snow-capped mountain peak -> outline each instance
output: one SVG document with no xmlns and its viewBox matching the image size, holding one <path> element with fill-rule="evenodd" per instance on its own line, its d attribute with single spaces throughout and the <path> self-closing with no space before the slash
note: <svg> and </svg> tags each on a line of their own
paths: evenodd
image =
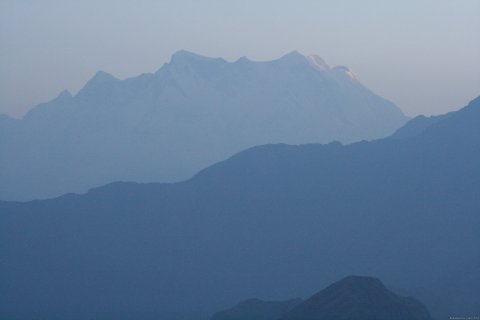
<svg viewBox="0 0 480 320">
<path fill-rule="evenodd" d="M 330 67 L 322 58 L 315 54 L 311 54 L 306 56 L 307 61 L 309 62 L 311 66 L 320 71 L 326 71 L 330 70 Z"/>
</svg>

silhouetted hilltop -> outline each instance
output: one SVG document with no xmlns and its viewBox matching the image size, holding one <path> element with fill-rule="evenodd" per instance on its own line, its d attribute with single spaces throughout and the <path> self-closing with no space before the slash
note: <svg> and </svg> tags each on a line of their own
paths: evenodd
<svg viewBox="0 0 480 320">
<path fill-rule="evenodd" d="M 311 297 L 294 308 L 281 318 L 283 320 L 316 320 L 320 319 L 341 320 L 432 320 L 426 308 L 417 300 L 409 297 L 407 298 L 398 296 L 386 289 L 380 280 L 369 277 L 349 276 L 329 286 Z"/>
</svg>

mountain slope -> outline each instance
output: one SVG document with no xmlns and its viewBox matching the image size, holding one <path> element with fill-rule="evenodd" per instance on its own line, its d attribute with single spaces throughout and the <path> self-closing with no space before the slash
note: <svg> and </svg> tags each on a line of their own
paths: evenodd
<svg viewBox="0 0 480 320">
<path fill-rule="evenodd" d="M 296 306 L 301 303 L 301 299 L 294 299 L 282 301 L 264 301 L 257 299 L 250 299 L 242 302 L 230 309 L 218 312 L 212 316 L 211 320 L 277 320 L 287 312 Z"/>
<path fill-rule="evenodd" d="M 394 320 L 432 320 L 426 308 L 416 299 L 397 296 L 386 288 L 378 279 L 367 277 L 349 276 L 333 284 L 321 291 L 317 293 L 288 312 L 280 319 L 285 320 L 315 320 L 319 319 L 340 320 L 381 320 L 385 319 Z"/>
<path fill-rule="evenodd" d="M 443 120 L 451 115 L 453 113 L 448 113 L 443 115 L 437 116 L 426 117 L 422 115 L 416 117 L 410 120 L 403 126 L 394 132 L 390 138 L 395 139 L 407 139 L 420 134 L 424 131 L 430 126 L 438 122 Z"/>
<path fill-rule="evenodd" d="M 480 97 L 464 108 L 409 139 L 386 139 L 343 146 L 338 143 L 323 145 L 268 145 L 249 149 L 204 170 L 188 181 L 172 184 L 117 183 L 91 190 L 86 195 L 68 195 L 49 200 L 23 203 L 0 202 L 0 250 L 2 257 L 0 268 L 0 310 L 2 318 L 30 319 L 33 315 L 62 319 L 106 318 L 129 319 L 207 317 L 223 306 L 232 304 L 247 296 L 259 296 L 274 300 L 288 296 L 305 295 L 322 285 L 349 274 L 376 275 L 395 287 L 406 288 L 426 285 L 479 257 L 480 191 Z M 462 314 L 454 305 L 442 305 L 451 314 Z"/>
<path fill-rule="evenodd" d="M 252 146 L 270 143 L 322 143 L 338 140 L 344 143 L 387 136 L 404 123 L 406 118 L 396 106 L 371 92 L 360 83 L 346 66 L 331 68 L 316 56 L 306 57 L 294 51 L 275 61 L 256 62 L 243 58 L 231 63 L 224 60 L 205 57 L 184 51 L 173 54 L 171 61 L 163 66 L 155 73 L 122 80 L 100 71 L 74 96 L 65 91 L 52 101 L 38 106 L 32 110 L 20 121 L 0 121 L 0 200 L 26 200 L 58 196 L 68 192 L 84 192 L 93 187 L 116 181 L 157 182 L 179 181 L 190 177 L 201 169 Z"/>
<path fill-rule="evenodd" d="M 429 308 L 434 311 L 431 315 L 436 319 L 447 319 L 453 314 L 452 309 L 457 314 L 473 315 L 478 314 L 480 307 L 480 299 L 477 293 L 480 285 L 480 259 L 477 257 L 476 261 L 471 261 L 466 265 L 459 266 L 456 270 L 450 272 L 437 279 L 432 283 L 418 288 L 410 288 L 409 294 L 419 298 L 423 302 L 429 305 Z"/>
</svg>

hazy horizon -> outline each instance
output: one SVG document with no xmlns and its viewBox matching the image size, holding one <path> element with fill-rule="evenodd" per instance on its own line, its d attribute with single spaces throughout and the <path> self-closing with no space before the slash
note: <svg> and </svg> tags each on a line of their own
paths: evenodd
<svg viewBox="0 0 480 320">
<path fill-rule="evenodd" d="M 132 3 L 125 1 L 78 2 L 56 1 L 26 1 L 3 1 L 0 5 L 0 41 L 2 49 L 0 64 L 0 112 L 19 117 L 39 103 L 49 101 L 65 89 L 75 93 L 99 70 L 104 70 L 121 79 L 155 71 L 168 61 L 173 53 L 182 49 L 213 57 L 222 57 L 231 62 L 245 55 L 253 60 L 273 60 L 295 49 L 304 54 L 316 53 L 331 65 L 347 65 L 358 75 L 361 82 L 379 95 L 394 102 L 409 116 L 420 114 L 438 114 L 457 109 L 479 94 L 480 82 L 480 44 L 478 40 L 480 1 L 410 1 L 399 3 L 339 1 L 248 2 L 210 0 L 200 3 L 191 0 L 158 2 L 145 0 Z"/>
</svg>

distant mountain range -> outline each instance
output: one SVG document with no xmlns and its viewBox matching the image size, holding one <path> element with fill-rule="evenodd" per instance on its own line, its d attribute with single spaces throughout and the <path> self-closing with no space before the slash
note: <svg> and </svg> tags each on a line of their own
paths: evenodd
<svg viewBox="0 0 480 320">
<path fill-rule="evenodd" d="M 263 301 L 256 299 L 247 300 L 230 309 L 216 313 L 210 320 L 333 320 L 432 320 L 430 314 L 422 303 L 411 297 L 401 297 L 390 291 L 384 286 L 380 280 L 371 277 L 349 276 L 336 282 L 304 301 L 297 299 L 282 301 Z"/>
<path fill-rule="evenodd" d="M 157 182 L 172 182 L 189 178 L 198 171 L 249 147 L 271 143 L 299 144 L 338 141 L 345 143 L 387 137 L 408 120 L 394 104 L 376 95 L 362 85 L 349 68 L 341 66 L 330 68 L 319 56 L 304 56 L 295 51 L 273 61 L 256 62 L 243 58 L 231 63 L 224 60 L 205 57 L 184 51 L 173 54 L 170 62 L 162 66 L 157 72 L 123 80 L 118 79 L 104 72 L 98 72 L 74 98 L 65 90 L 54 100 L 34 107 L 21 121 L 0 115 L 0 200 L 26 200 L 53 197 L 70 192 L 85 192 L 90 188 L 116 181 Z"/>
</svg>

